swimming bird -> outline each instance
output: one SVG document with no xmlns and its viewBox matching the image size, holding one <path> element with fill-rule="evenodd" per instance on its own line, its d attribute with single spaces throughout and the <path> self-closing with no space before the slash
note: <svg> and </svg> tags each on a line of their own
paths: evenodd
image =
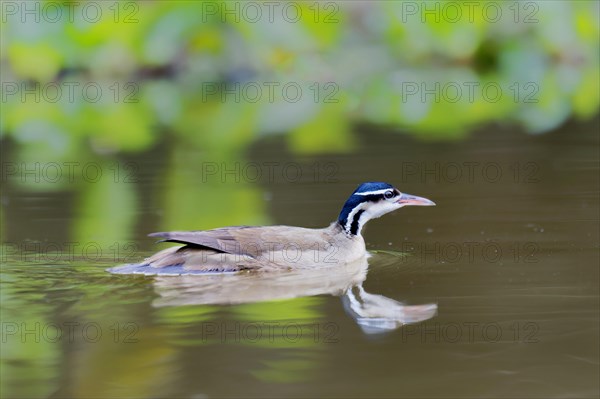
<svg viewBox="0 0 600 399">
<path fill-rule="evenodd" d="M 346 201 L 336 221 L 324 228 L 317 229 L 287 226 L 234 226 L 202 231 L 178 231 L 153 233 L 148 236 L 161 238 L 160 242 L 170 242 L 183 244 L 183 246 L 169 248 L 152 255 L 139 264 L 126 265 L 110 269 L 114 273 L 169 274 L 197 274 L 231 272 L 237 272 L 247 270 L 277 270 L 325 267 L 353 262 L 367 255 L 365 243 L 361 233 L 363 226 L 370 220 L 408 205 L 419 206 L 431 206 L 436 204 L 425 198 L 403 193 L 390 184 L 381 182 L 367 182 L 359 185 Z"/>
</svg>

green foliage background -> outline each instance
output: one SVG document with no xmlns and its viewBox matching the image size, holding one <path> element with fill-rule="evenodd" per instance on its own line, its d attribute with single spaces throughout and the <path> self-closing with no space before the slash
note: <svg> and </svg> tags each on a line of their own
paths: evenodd
<svg viewBox="0 0 600 399">
<path fill-rule="evenodd" d="M 599 53 L 598 1 L 496 2 L 403 2 L 399 1 L 274 3 L 270 8 L 261 2 L 159 1 L 135 2 L 29 2 L 29 9 L 39 13 L 25 14 L 21 3 L 4 4 L 2 25 L 3 105 L 1 132 L 19 142 L 45 152 L 74 154 L 87 147 L 96 152 L 143 151 L 153 146 L 165 132 L 189 138 L 195 145 L 228 151 L 242 148 L 262 135 L 275 133 L 287 135 L 291 149 L 297 153 L 344 152 L 353 150 L 352 125 L 357 122 L 374 123 L 428 138 L 443 139 L 462 137 L 477 125 L 493 122 L 514 123 L 536 133 L 551 130 L 570 118 L 588 118 L 598 113 Z M 304 89 L 298 102 L 287 101 L 282 87 L 291 82 Z M 82 89 L 91 82 L 103 88 L 99 101 L 90 101 Z M 269 96 L 266 82 L 278 83 L 273 96 Z M 70 99 L 64 82 L 77 86 Z M 56 89 L 48 84 L 59 84 L 63 94 L 55 101 Z M 224 93 L 220 89 L 233 90 L 237 95 Z M 253 94 L 257 85 L 262 95 Z M 493 87 L 503 90 L 498 97 Z M 417 86 L 418 94 L 409 94 Z M 96 97 L 91 88 L 88 97 Z"/>
</svg>

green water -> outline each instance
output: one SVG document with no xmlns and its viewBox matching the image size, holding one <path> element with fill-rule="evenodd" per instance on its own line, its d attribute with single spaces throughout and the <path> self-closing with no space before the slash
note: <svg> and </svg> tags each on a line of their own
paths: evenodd
<svg viewBox="0 0 600 399">
<path fill-rule="evenodd" d="M 201 152 L 183 142 L 166 140 L 159 150 L 101 165 L 106 179 L 55 184 L 42 174 L 42 186 L 24 183 L 22 174 L 12 174 L 2 189 L 2 397 L 92 398 L 282 396 L 425 397 L 598 397 L 599 211 L 598 120 L 584 124 L 571 124 L 545 135 L 533 136 L 509 129 L 486 128 L 462 142 L 424 142 L 408 136 L 362 127 L 357 134 L 356 154 L 304 158 L 290 157 L 281 138 L 263 138 L 236 159 Z M 334 221 L 344 200 L 360 181 L 385 180 L 405 191 L 435 200 L 437 207 L 403 209 L 369 223 L 364 232 L 368 248 L 376 251 L 358 273 L 271 278 L 199 277 L 195 280 L 111 275 L 103 270 L 116 264 L 141 259 L 159 248 L 145 234 L 166 229 L 202 229 L 235 224 L 283 224 L 319 227 Z M 377 311 L 394 313 L 380 318 L 359 318 L 341 289 L 358 284 L 378 301 Z M 437 313 L 421 308 L 411 325 L 400 322 L 408 306 L 437 304 Z M 13 149 L 5 145 L 3 153 L 10 161 Z M 296 298 L 281 299 L 282 292 Z"/>
</svg>

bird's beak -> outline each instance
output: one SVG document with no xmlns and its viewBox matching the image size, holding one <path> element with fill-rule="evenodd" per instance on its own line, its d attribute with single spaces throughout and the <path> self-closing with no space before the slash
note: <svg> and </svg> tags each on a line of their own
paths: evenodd
<svg viewBox="0 0 600 399">
<path fill-rule="evenodd" d="M 428 199 L 404 193 L 402 193 L 398 201 L 396 202 L 404 206 L 408 205 L 419 206 L 435 206 L 436 204 L 432 201 Z"/>
</svg>

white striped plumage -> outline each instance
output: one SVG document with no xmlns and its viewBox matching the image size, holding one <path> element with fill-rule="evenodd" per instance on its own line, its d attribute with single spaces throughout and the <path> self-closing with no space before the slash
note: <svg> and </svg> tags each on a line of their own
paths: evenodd
<svg viewBox="0 0 600 399">
<path fill-rule="evenodd" d="M 371 195 L 383 195 L 387 192 L 390 191 L 394 191 L 386 187 L 386 189 L 377 190 L 373 191 L 361 192 L 355 192 L 354 195 L 368 196 Z"/>
<path fill-rule="evenodd" d="M 382 198 L 371 201 L 369 200 L 362 202 L 355 206 L 349 214 L 344 225 L 344 229 L 347 234 L 359 235 L 365 223 L 372 219 L 378 218 L 387 213 L 391 212 L 404 206 L 396 201 L 397 196 L 387 199 Z M 383 192 L 372 192 L 366 195 L 381 195 L 390 190 L 377 190 Z M 357 223 L 357 228 L 353 231 L 352 227 L 353 223 Z M 357 220 L 355 222 L 355 216 L 362 210 Z"/>
</svg>

